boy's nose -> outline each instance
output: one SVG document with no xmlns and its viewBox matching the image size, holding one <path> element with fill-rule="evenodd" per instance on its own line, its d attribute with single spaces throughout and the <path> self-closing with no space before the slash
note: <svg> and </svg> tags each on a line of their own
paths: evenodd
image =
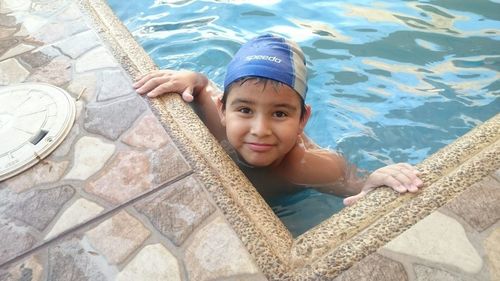
<svg viewBox="0 0 500 281">
<path fill-rule="evenodd" d="M 270 135 L 271 133 L 270 125 L 268 120 L 266 118 L 262 117 L 256 117 L 254 120 L 254 121 L 251 128 L 251 134 L 258 136 L 263 136 Z"/>
</svg>

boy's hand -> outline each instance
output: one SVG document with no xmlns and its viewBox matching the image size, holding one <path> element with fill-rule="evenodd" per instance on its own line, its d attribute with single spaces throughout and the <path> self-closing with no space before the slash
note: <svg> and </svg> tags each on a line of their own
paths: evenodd
<svg viewBox="0 0 500 281">
<path fill-rule="evenodd" d="M 192 102 L 195 94 L 208 85 L 208 79 L 204 76 L 198 73 L 189 71 L 157 70 L 159 71 L 153 71 L 143 77 L 132 85 L 140 95 L 147 94 L 148 97 L 156 97 L 168 93 L 182 93 L 181 95 L 184 101 L 188 102 Z"/>
<path fill-rule="evenodd" d="M 422 180 L 418 178 L 419 172 L 416 168 L 406 163 L 400 163 L 383 167 L 373 172 L 366 180 L 360 193 L 356 195 L 345 198 L 343 202 L 347 206 L 351 205 L 372 190 L 380 186 L 388 186 L 401 193 L 410 192 L 415 193 L 423 184 Z"/>
</svg>

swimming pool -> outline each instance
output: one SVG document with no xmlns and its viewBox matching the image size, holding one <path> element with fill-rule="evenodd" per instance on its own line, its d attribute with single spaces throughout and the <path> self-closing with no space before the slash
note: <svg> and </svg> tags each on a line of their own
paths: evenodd
<svg viewBox="0 0 500 281">
<path fill-rule="evenodd" d="M 362 168 L 370 170 L 395 162 L 409 162 L 415 164 L 498 112 L 500 108 L 500 85 L 498 81 L 500 65 L 500 26 L 499 3 L 488 1 L 407 1 L 388 2 L 358 1 L 346 3 L 339 1 L 234 1 L 155 1 L 123 2 L 111 0 L 109 4 L 160 67 L 176 69 L 185 68 L 203 72 L 218 84 L 222 84 L 225 67 L 241 43 L 257 35 L 268 32 L 278 33 L 297 41 L 306 54 L 309 70 L 309 92 L 307 102 L 312 105 L 314 113 L 305 131 L 319 144 L 342 151 L 348 159 Z M 277 203 L 275 209 L 296 236 L 340 207 L 337 198 L 306 191 Z M 294 223 L 302 218 L 303 223 L 298 226 Z"/>
</svg>

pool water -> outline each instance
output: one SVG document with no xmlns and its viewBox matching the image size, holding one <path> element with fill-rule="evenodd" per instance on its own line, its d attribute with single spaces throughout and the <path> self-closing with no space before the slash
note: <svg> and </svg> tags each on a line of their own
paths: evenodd
<svg viewBox="0 0 500 281">
<path fill-rule="evenodd" d="M 373 170 L 388 164 L 400 162 L 419 163 L 428 156 L 500 111 L 500 1 L 471 0 L 457 1 L 448 0 L 432 1 L 281 1 L 277 0 L 233 1 L 146 0 L 138 1 L 108 0 L 109 4 L 139 42 L 161 68 L 195 70 L 203 73 L 219 85 L 223 84 L 226 65 L 242 43 L 253 37 L 266 33 L 280 34 L 298 42 L 305 52 L 309 74 L 309 89 L 306 102 L 312 106 L 313 113 L 305 132 L 319 145 L 340 151 L 352 162 L 362 169 Z M 341 199 L 309 190 L 272 201 L 273 208 L 295 236 L 300 234 L 342 208 Z"/>
</svg>

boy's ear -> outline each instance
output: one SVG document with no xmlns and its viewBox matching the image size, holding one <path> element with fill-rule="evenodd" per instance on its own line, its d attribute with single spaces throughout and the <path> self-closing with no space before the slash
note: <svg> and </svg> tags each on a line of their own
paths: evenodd
<svg viewBox="0 0 500 281">
<path fill-rule="evenodd" d="M 218 111 L 219 118 L 221 122 L 222 126 L 226 127 L 225 116 L 225 111 L 223 103 L 221 99 L 222 98 L 217 98 L 216 101 L 217 113 Z"/>
<path fill-rule="evenodd" d="M 306 105 L 305 108 L 306 110 L 303 117 L 301 118 L 299 126 L 299 134 L 303 133 L 303 131 L 312 113 L 312 110 L 310 105 Z"/>
</svg>

